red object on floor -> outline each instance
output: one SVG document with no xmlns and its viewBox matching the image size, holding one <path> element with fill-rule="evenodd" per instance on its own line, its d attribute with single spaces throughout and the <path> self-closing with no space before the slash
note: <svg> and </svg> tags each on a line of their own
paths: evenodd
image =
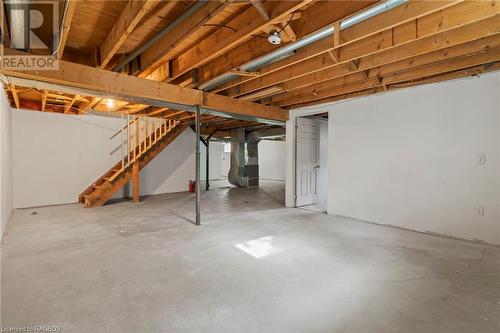
<svg viewBox="0 0 500 333">
<path fill-rule="evenodd" d="M 194 193 L 196 188 L 195 182 L 191 180 L 189 182 L 189 192 Z"/>
</svg>

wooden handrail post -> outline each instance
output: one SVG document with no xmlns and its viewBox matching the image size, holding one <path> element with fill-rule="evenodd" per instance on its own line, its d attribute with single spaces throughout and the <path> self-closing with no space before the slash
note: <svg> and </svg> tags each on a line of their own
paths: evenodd
<svg viewBox="0 0 500 333">
<path fill-rule="evenodd" d="M 140 198 L 139 179 L 139 162 L 135 161 L 132 166 L 132 173 L 133 193 L 133 202 L 140 202 Z"/>
</svg>

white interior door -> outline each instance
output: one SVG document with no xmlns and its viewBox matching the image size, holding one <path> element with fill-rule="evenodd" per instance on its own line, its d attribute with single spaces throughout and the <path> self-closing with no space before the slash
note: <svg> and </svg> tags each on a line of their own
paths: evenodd
<svg viewBox="0 0 500 333">
<path fill-rule="evenodd" d="M 221 165 L 222 175 L 220 175 L 224 178 L 227 178 L 228 176 L 229 171 L 230 167 L 230 150 L 231 152 L 230 146 L 231 148 L 230 143 L 223 143 L 222 149 L 221 160 Z"/>
<path fill-rule="evenodd" d="M 297 122 L 296 135 L 297 139 L 296 160 L 296 206 L 303 206 L 317 203 L 318 199 L 319 161 L 319 124 L 316 120 L 298 117 Z"/>
</svg>

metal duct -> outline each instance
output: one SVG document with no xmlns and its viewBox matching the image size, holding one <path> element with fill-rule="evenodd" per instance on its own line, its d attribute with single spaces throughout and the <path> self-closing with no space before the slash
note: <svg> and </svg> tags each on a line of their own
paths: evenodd
<svg viewBox="0 0 500 333">
<path fill-rule="evenodd" d="M 160 39 L 174 28 L 201 8 L 208 0 L 196 0 L 194 4 L 172 22 L 155 35 L 154 37 L 149 40 L 138 49 L 132 53 L 127 56 L 122 62 L 115 66 L 112 70 L 118 72 L 126 66 L 127 64 L 140 55 L 154 43 Z"/>
<path fill-rule="evenodd" d="M 239 70 L 246 71 L 254 71 L 261 67 L 268 64 L 276 59 L 296 51 L 296 50 L 311 44 L 334 33 L 334 29 L 333 25 L 330 25 L 283 47 L 253 60 L 245 64 L 238 67 Z M 396 7 L 408 2 L 410 0 L 386 0 L 386 1 L 365 10 L 357 14 L 345 19 L 340 22 L 340 30 L 345 29 Z M 235 78 L 239 77 L 238 75 L 226 73 L 216 77 L 199 85 L 199 89 L 207 91 Z"/>
<path fill-rule="evenodd" d="M 228 179 L 229 183 L 238 187 L 248 187 L 248 180 L 245 176 L 245 128 L 239 129 L 234 129 L 230 131 L 230 141 L 231 145 L 230 160 L 230 167 L 228 175 Z"/>
<path fill-rule="evenodd" d="M 245 173 L 247 180 L 248 187 L 259 187 L 259 174 L 258 151 L 258 144 L 261 140 L 259 136 L 254 135 L 255 132 L 246 135 L 246 152 L 247 158 L 245 168 Z"/>
<path fill-rule="evenodd" d="M 258 144 L 262 138 L 254 132 L 247 135 L 244 128 L 230 130 L 231 140 L 230 167 L 228 179 L 231 184 L 240 187 L 259 187 Z"/>
</svg>

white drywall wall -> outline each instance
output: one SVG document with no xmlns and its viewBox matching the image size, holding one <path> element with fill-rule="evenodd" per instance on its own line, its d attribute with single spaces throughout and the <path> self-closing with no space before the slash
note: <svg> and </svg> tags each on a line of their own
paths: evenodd
<svg viewBox="0 0 500 333">
<path fill-rule="evenodd" d="M 155 158 L 141 171 L 140 178 L 140 191 L 141 195 L 148 195 L 187 191 L 188 189 L 188 182 L 195 179 L 195 145 L 196 135 L 189 127 Z"/>
<path fill-rule="evenodd" d="M 72 116 L 22 110 L 12 110 L 12 146 L 13 184 L 14 208 L 70 203 L 77 202 L 79 193 L 97 179 L 120 159 L 119 136 L 112 140 L 108 139 L 120 128 L 120 119 L 94 116 Z M 194 179 L 194 133 L 189 128 L 173 142 L 141 172 L 140 183 L 141 195 L 183 191 L 188 190 L 188 179 Z M 130 196 L 131 188 L 127 186 L 114 197 Z"/>
<path fill-rule="evenodd" d="M 283 141 L 261 140 L 258 145 L 259 167 L 259 176 L 261 179 L 274 180 L 285 180 L 285 157 L 286 143 Z"/>
<path fill-rule="evenodd" d="M 210 153 L 209 157 L 210 179 L 213 180 L 227 179 L 227 170 L 229 167 L 229 153 L 224 153 L 224 142 L 219 142 L 211 141 L 209 145 Z M 206 154 L 205 156 L 206 148 L 202 143 L 201 148 L 201 180 L 206 180 Z M 226 165 L 226 169 L 224 168 Z"/>
<path fill-rule="evenodd" d="M 470 78 L 400 90 L 339 103 L 316 109 L 329 112 L 329 153 L 330 159 L 328 212 L 378 223 L 393 225 L 420 231 L 428 231 L 473 240 L 480 240 L 500 245 L 500 73 L 485 75 L 480 78 Z M 475 216 L 475 206 L 484 206 L 484 216 Z M 486 154 L 486 165 L 478 165 L 479 154 Z"/>
<path fill-rule="evenodd" d="M 3 234 L 11 213 L 13 207 L 12 194 L 12 183 L 11 138 L 11 108 L 4 90 L 3 88 L 0 94 L 0 229 L 0 236 Z"/>
</svg>

